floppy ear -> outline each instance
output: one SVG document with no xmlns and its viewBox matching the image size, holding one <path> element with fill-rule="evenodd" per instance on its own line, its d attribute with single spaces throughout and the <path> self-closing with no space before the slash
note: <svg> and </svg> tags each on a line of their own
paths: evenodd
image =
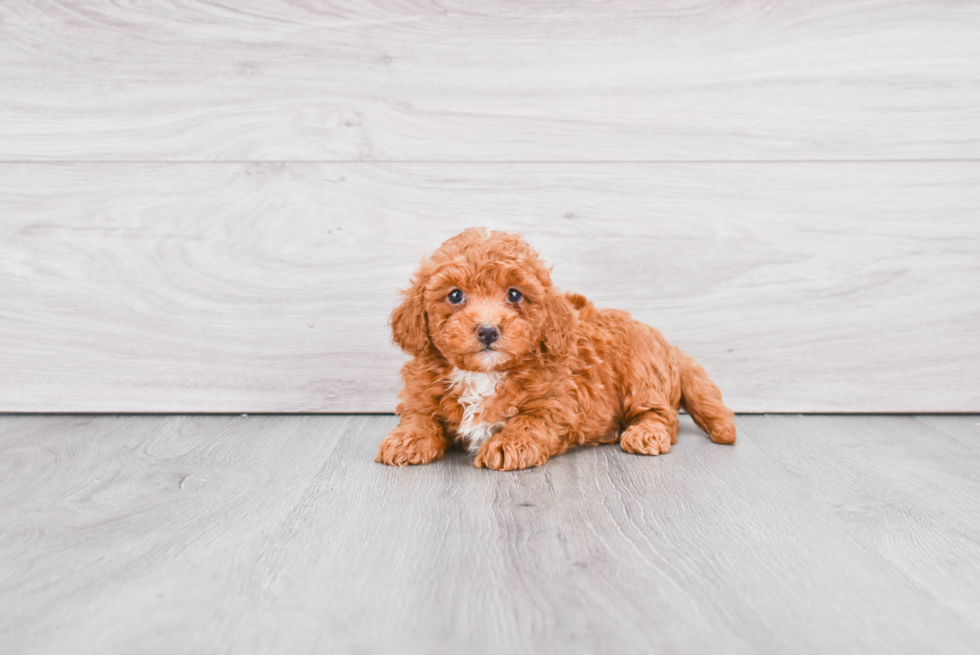
<svg viewBox="0 0 980 655">
<path fill-rule="evenodd" d="M 405 299 L 391 314 L 389 322 L 394 343 L 409 355 L 416 356 L 424 350 L 430 341 L 424 302 L 425 277 L 420 269 L 413 278 L 412 286 L 403 292 Z"/>
<path fill-rule="evenodd" d="M 568 355 L 577 342 L 578 330 L 578 323 L 570 302 L 553 287 L 548 287 L 542 303 L 545 314 L 541 333 L 542 351 L 558 358 L 562 358 Z"/>
</svg>

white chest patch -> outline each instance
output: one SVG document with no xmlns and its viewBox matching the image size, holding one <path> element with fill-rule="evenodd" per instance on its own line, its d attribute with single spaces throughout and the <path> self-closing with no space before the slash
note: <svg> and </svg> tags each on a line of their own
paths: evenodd
<svg viewBox="0 0 980 655">
<path fill-rule="evenodd" d="M 459 402 L 463 410 L 463 418 L 457 429 L 457 436 L 466 441 L 471 454 L 476 454 L 481 444 L 491 436 L 498 425 L 483 420 L 483 404 L 485 399 L 495 396 L 499 384 L 507 374 L 498 372 L 479 372 L 465 371 L 454 368 L 446 383 L 449 390 L 457 394 Z"/>
</svg>

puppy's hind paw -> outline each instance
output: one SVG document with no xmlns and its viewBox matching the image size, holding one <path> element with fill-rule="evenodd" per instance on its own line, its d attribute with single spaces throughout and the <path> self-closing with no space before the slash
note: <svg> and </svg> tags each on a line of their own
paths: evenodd
<svg viewBox="0 0 980 655">
<path fill-rule="evenodd" d="M 671 433 L 667 426 L 660 423 L 653 423 L 648 422 L 631 426 L 621 435 L 620 442 L 621 447 L 624 451 L 634 454 L 654 455 L 665 454 L 669 452 L 673 441 Z"/>
</svg>

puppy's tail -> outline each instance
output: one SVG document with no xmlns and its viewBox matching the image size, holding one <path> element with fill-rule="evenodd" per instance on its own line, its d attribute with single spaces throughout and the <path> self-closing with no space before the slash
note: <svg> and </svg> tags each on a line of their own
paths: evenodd
<svg viewBox="0 0 980 655">
<path fill-rule="evenodd" d="M 720 390 L 710 379 L 704 369 L 691 357 L 678 350 L 677 351 L 682 393 L 681 406 L 691 415 L 693 419 L 710 437 L 713 442 L 723 444 L 733 444 L 736 439 L 736 431 L 734 421 L 734 413 L 723 404 Z"/>
</svg>

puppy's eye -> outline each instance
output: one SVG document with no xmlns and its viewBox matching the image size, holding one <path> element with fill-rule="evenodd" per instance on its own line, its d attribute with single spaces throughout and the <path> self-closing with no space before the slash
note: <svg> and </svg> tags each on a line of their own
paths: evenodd
<svg viewBox="0 0 980 655">
<path fill-rule="evenodd" d="M 512 303 L 516 303 L 520 301 L 523 297 L 520 291 L 516 289 L 510 288 L 507 293 L 507 297 L 508 301 Z"/>
<path fill-rule="evenodd" d="M 457 304 L 461 303 L 464 299 L 464 295 L 462 291 L 458 289 L 453 289 L 448 295 L 448 301 L 452 304 Z"/>
</svg>

